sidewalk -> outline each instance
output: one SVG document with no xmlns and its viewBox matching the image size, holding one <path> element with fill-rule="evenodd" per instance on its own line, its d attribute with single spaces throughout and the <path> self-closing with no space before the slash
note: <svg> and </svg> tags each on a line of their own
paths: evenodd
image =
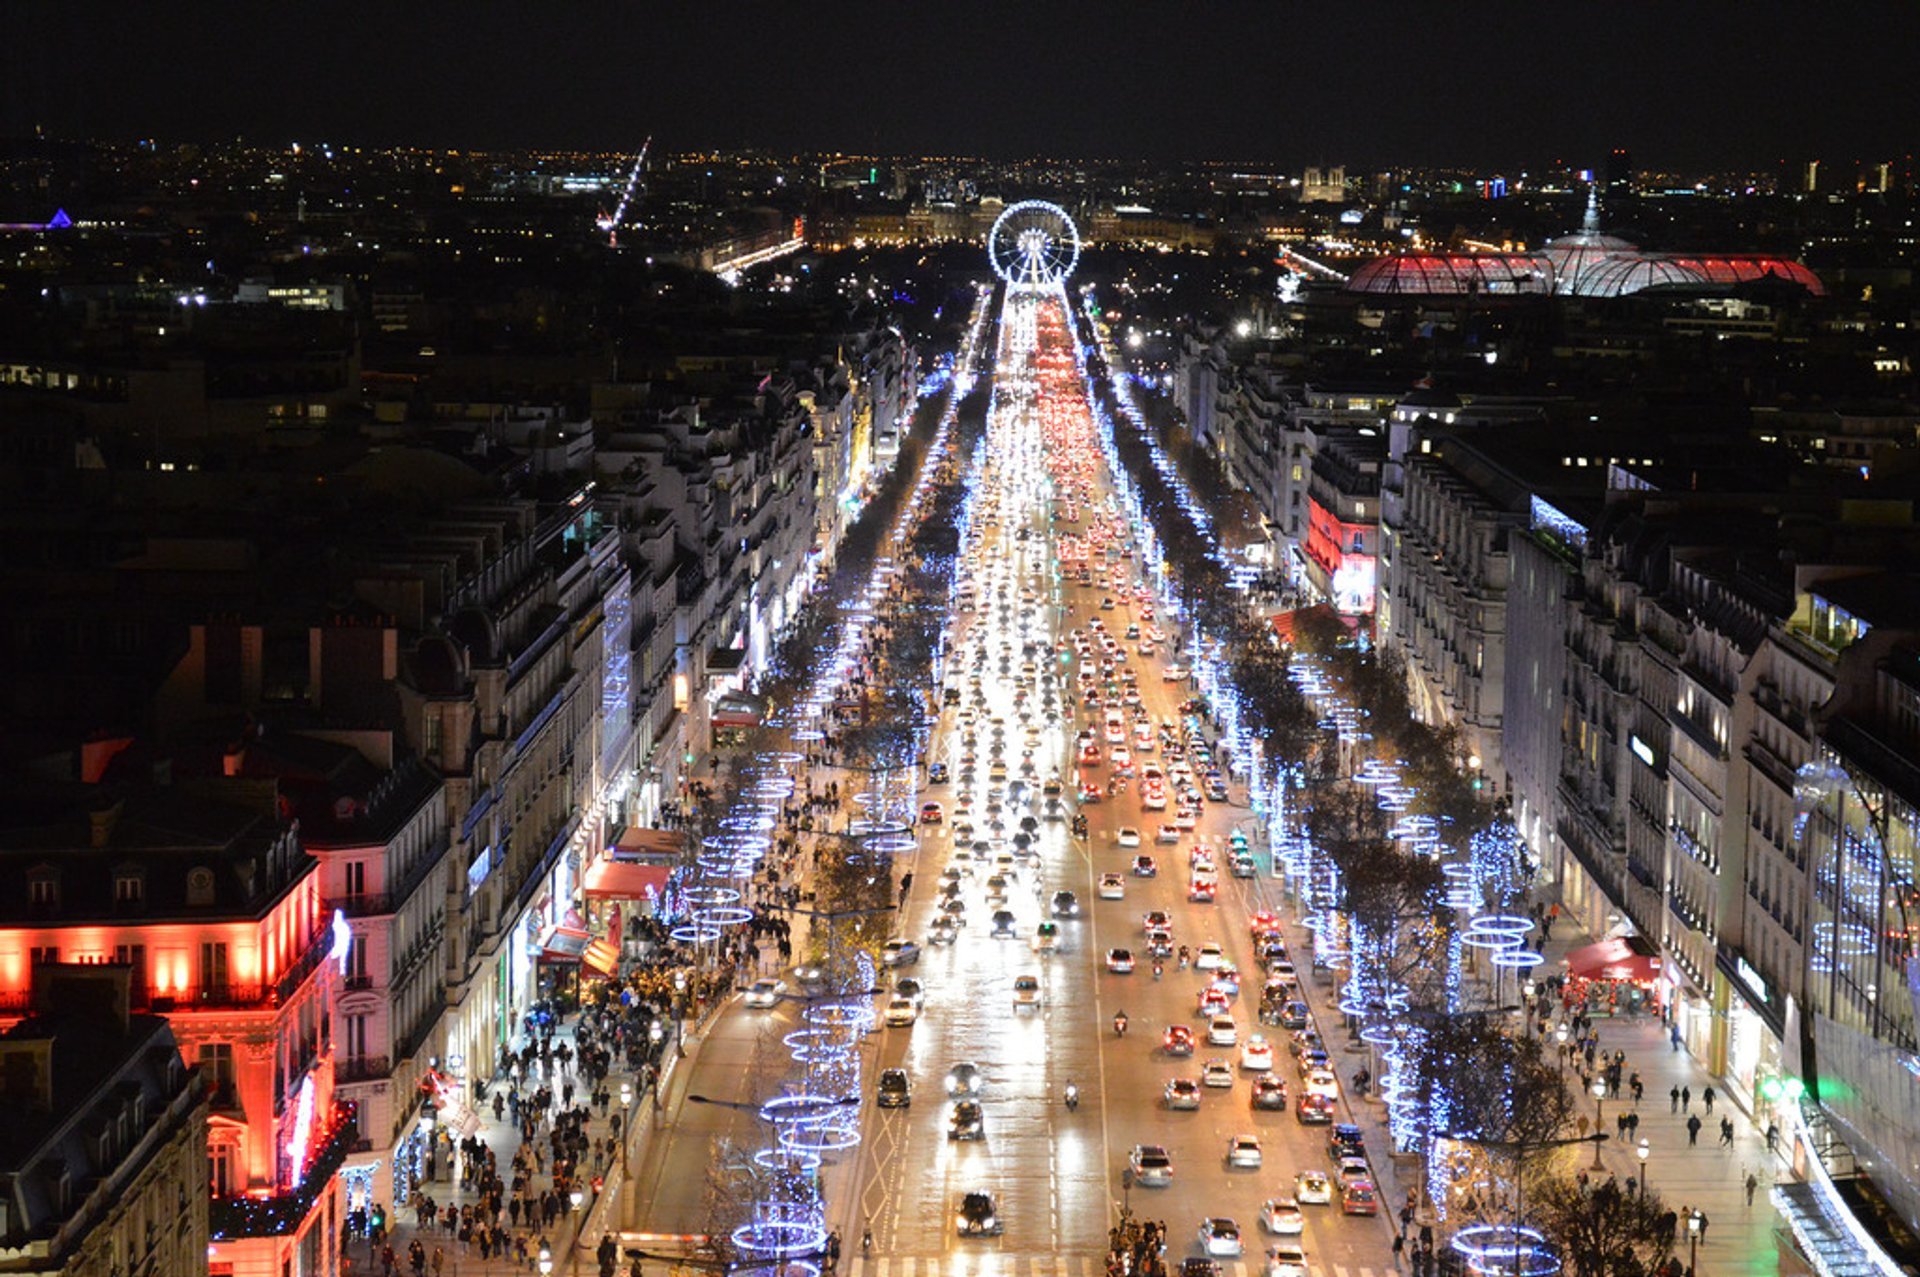
<svg viewBox="0 0 1920 1277">
<path fill-rule="evenodd" d="M 419 1188 L 441 1208 L 440 1222 L 430 1226 L 418 1225 L 416 1211 L 402 1204 L 395 1204 L 386 1243 L 396 1253 L 395 1273 L 410 1274 L 408 1247 L 417 1237 L 427 1252 L 426 1277 L 436 1275 L 432 1258 L 437 1247 L 444 1255 L 439 1277 L 491 1277 L 538 1272 L 533 1259 L 543 1232 L 552 1249 L 555 1274 L 570 1274 L 567 1259 L 577 1231 L 591 1218 L 597 1228 L 605 1213 L 591 1210 L 595 1203 L 590 1192 L 577 1212 L 561 1214 L 550 1231 L 507 1223 L 509 1237 L 522 1234 L 529 1239 L 528 1260 L 521 1263 L 510 1244 L 507 1253 L 482 1260 L 477 1242 L 464 1247 L 444 1221 L 463 1207 L 481 1203 L 480 1190 L 460 1186 L 457 1152 L 452 1164 L 441 1158 L 437 1179 L 421 1181 Z M 493 1118 L 493 1095 L 507 1095 L 505 1081 L 490 1086 L 474 1107 L 482 1122 L 478 1135 L 495 1154 L 499 1174 L 511 1196 L 513 1158 L 520 1147 L 520 1133 L 508 1108 L 504 1121 Z M 382 1274 L 379 1249 L 364 1238 L 343 1240 L 342 1274 L 356 1277 Z M 604 1117 L 595 1105 L 586 1127 L 589 1138 L 598 1141 L 611 1134 L 611 1117 L 620 1112 L 619 1087 L 632 1076 L 615 1066 L 605 1084 L 614 1097 Z M 585 1091 L 585 1078 L 553 1062 L 550 1079 L 558 1108 L 562 1083 L 572 1078 Z M 641 1095 L 631 1108 L 632 1126 L 646 1127 L 650 1097 Z M 582 1236 L 588 1250 L 580 1256 L 577 1272 L 597 1273 L 591 1252 L 599 1237 Z M 555 1043 L 574 1047 L 574 1027 L 570 1018 L 555 1034 Z M 546 1171 L 532 1177 L 536 1192 L 552 1187 L 551 1163 Z M 537 1137 L 543 1148 L 552 1124 L 542 1123 Z M 613 1189 L 618 1172 L 617 1154 L 606 1187 Z M 526 1095 L 537 1089 L 538 1081 L 529 1081 L 522 1089 Z M 575 1093 L 576 1106 L 583 1094 Z"/>
<path fill-rule="evenodd" d="M 1626 1052 L 1620 1097 L 1602 1102 L 1602 1129 L 1611 1137 L 1600 1152 L 1603 1165 L 1622 1180 L 1641 1173 L 1633 1141 L 1619 1142 L 1614 1121 L 1621 1112 L 1636 1111 L 1641 1119 L 1637 1135 L 1651 1145 L 1646 1174 L 1647 1186 L 1682 1216 L 1676 1252 L 1684 1263 L 1687 1257 L 1685 1209 L 1704 1212 L 1708 1226 L 1697 1256 L 1699 1274 L 1777 1273 L 1779 1257 L 1773 1230 L 1783 1225 L 1769 1198 L 1779 1161 L 1766 1148 L 1764 1134 L 1735 1103 L 1726 1083 L 1711 1076 L 1689 1052 L 1673 1049 L 1666 1027 L 1657 1017 L 1639 1016 L 1592 1020 L 1601 1055 Z M 1566 953 L 1595 941 L 1564 914 L 1554 923 L 1552 939 L 1539 947 L 1546 960 L 1536 973 L 1542 978 L 1562 973 Z M 1644 1085 L 1644 1097 L 1636 1107 L 1624 1080 L 1637 1070 Z M 1693 1093 L 1688 1111 L 1672 1111 L 1672 1089 L 1687 1088 Z M 1736 1135 L 1730 1148 L 1720 1144 L 1720 1119 L 1731 1117 Z M 1697 1145 L 1689 1145 L 1686 1123 L 1690 1112 L 1703 1120 Z M 1744 1182 L 1750 1172 L 1760 1181 L 1752 1207 L 1747 1206 Z M 1709 1086 L 1717 1093 L 1711 1115 L 1705 1111 L 1702 1095 Z M 1550 1058 L 1558 1044 L 1547 1025 L 1535 1029 L 1546 1033 Z M 1582 1111 L 1591 1114 L 1595 1100 L 1587 1092 Z M 1569 1069 L 1569 1085 L 1579 1087 L 1579 1077 Z"/>
</svg>

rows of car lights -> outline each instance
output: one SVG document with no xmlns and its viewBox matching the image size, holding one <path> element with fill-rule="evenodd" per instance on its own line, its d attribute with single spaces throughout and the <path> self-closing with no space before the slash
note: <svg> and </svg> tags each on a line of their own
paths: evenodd
<svg viewBox="0 0 1920 1277">
<path fill-rule="evenodd" d="M 763 1192 L 730 1238 L 745 1264 L 734 1271 L 761 1277 L 818 1277 L 829 1234 L 818 1173 L 827 1156 L 856 1146 L 860 1139 L 858 1109 L 847 1098 L 861 1094 L 859 1042 L 874 1021 L 870 991 L 877 976 L 869 956 L 861 954 L 850 979 L 809 1001 L 801 1013 L 802 1026 L 784 1037 L 796 1074 L 758 1112 L 773 1130 L 773 1140 L 753 1154 Z M 744 790 L 700 846 L 694 879 L 678 891 L 673 939 L 701 945 L 713 943 L 754 916 L 742 903 L 760 861 L 770 849 L 781 807 L 793 793 L 804 756 L 800 749 L 775 749 L 735 764 Z M 834 641 L 819 651 L 807 685 L 814 689 L 799 703 L 775 708 L 767 720 L 801 748 L 824 740 L 827 711 L 855 674 L 858 648 L 896 566 L 881 558 L 859 597 L 840 606 Z M 863 813 L 848 824 L 849 857 L 878 858 L 915 849 L 910 822 L 918 748 L 894 767 L 876 772 L 853 800 Z M 895 529 L 901 541 L 925 510 L 931 480 L 951 446 L 959 405 L 974 386 L 975 355 L 988 328 L 990 292 L 978 295 L 963 350 L 955 361 L 951 394 L 927 449 L 921 473 Z"/>
<path fill-rule="evenodd" d="M 1276 862 L 1303 905 L 1301 921 L 1315 936 L 1315 964 L 1347 972 L 1337 1007 L 1359 1025 L 1358 1038 L 1379 1054 L 1382 1098 L 1388 1107 L 1394 1144 L 1403 1151 L 1427 1148 L 1429 1193 L 1438 1217 L 1446 1218 L 1453 1170 L 1438 1133 L 1453 1129 L 1445 1087 L 1430 1087 L 1430 1103 L 1422 1108 L 1415 1069 L 1422 1030 L 1404 1018 L 1409 992 L 1388 979 L 1379 951 L 1386 938 L 1361 934 L 1333 906 L 1340 896 L 1337 866 L 1308 839 L 1299 802 L 1288 801 L 1303 779 L 1281 768 L 1270 772 L 1250 750 L 1254 732 L 1218 643 L 1196 630 L 1192 647 L 1193 676 L 1248 775 L 1250 804 L 1264 824 Z M 1452 935 L 1445 981 L 1450 1011 L 1465 1009 L 1465 949 L 1483 951 L 1494 974 L 1491 1003 L 1500 1006 L 1503 973 L 1513 972 L 1515 982 L 1544 959 L 1525 943 L 1533 920 L 1504 911 L 1521 893 L 1520 847 L 1510 831 L 1476 833 L 1464 850 L 1447 844 L 1440 820 L 1411 810 L 1418 796 L 1398 762 L 1366 755 L 1365 711 L 1347 701 L 1323 668 L 1297 657 L 1291 673 L 1341 747 L 1343 758 L 1358 760 L 1351 779 L 1374 790 L 1379 808 L 1395 819 L 1389 833 L 1408 851 L 1438 859 L 1449 882 L 1446 903 L 1469 921 Z M 1450 1243 L 1475 1273 L 1549 1277 L 1562 1266 L 1537 1229 L 1511 1224 L 1477 1224 L 1458 1229 Z M 1183 609 L 1137 485 L 1118 454 L 1112 419 L 1096 396 L 1089 399 L 1097 437 L 1164 609 L 1178 621 Z M 1213 535 L 1210 514 L 1181 478 L 1137 407 L 1130 376 L 1121 371 L 1110 378 L 1115 403 L 1146 444 L 1155 468 L 1238 587 L 1244 587 L 1246 568 L 1232 561 Z M 1093 332 L 1099 331 L 1091 286 L 1083 289 L 1083 305 Z M 1084 369 L 1089 361 L 1075 328 L 1077 363 Z M 1110 370 L 1123 367 L 1115 351 L 1107 350 Z"/>
</svg>

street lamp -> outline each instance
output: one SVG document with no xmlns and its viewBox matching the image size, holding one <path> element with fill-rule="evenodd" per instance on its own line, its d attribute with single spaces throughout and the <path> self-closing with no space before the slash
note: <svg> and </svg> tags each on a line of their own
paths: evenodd
<svg viewBox="0 0 1920 1277">
<path fill-rule="evenodd" d="M 623 1179 L 629 1170 L 629 1150 L 631 1138 L 631 1108 L 634 1097 L 633 1087 L 630 1080 L 623 1080 L 620 1089 L 620 1100 L 623 1112 L 621 1138 L 622 1169 Z"/>
<path fill-rule="evenodd" d="M 543 1277 L 550 1277 L 554 1267 L 554 1263 L 550 1246 L 543 1240 L 539 1247 L 537 1260 L 539 1271 Z"/>
<path fill-rule="evenodd" d="M 1688 1215 L 1687 1229 L 1689 1238 L 1689 1258 L 1687 1271 L 1688 1277 L 1695 1277 L 1697 1254 L 1697 1247 L 1701 1230 L 1701 1218 L 1698 1211 L 1690 1211 Z"/>
<path fill-rule="evenodd" d="M 1595 1134 L 1595 1158 L 1592 1170 L 1597 1171 L 1604 1169 L 1601 1159 L 1601 1146 L 1605 1137 L 1602 1130 L 1603 1110 L 1603 1103 L 1606 1092 L 1606 1084 L 1603 1078 L 1596 1074 L 1591 1087 L 1591 1092 L 1596 1099 Z"/>
<path fill-rule="evenodd" d="M 580 1189 L 576 1188 L 569 1192 L 570 1203 L 573 1211 L 578 1212 L 582 1205 L 584 1198 L 583 1192 Z"/>
<path fill-rule="evenodd" d="M 1563 1078 L 1566 1070 L 1567 1054 L 1565 1048 L 1570 1036 L 1570 1030 L 1568 1025 L 1563 1022 L 1555 1029 L 1555 1035 L 1561 1049 L 1557 1053 Z"/>
<path fill-rule="evenodd" d="M 1646 1177 L 1647 1173 L 1647 1166 L 1651 1153 L 1649 1139 L 1642 1138 L 1637 1142 L 1636 1155 L 1639 1162 L 1641 1195 L 1645 1196 L 1647 1189 Z"/>
</svg>

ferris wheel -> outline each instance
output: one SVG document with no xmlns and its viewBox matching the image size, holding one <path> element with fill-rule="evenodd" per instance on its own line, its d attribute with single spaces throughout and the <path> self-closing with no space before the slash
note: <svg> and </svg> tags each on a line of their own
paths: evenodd
<svg viewBox="0 0 1920 1277">
<path fill-rule="evenodd" d="M 990 230 L 987 247 L 993 270 L 1011 287 L 1030 291 L 1057 287 L 1072 271 L 1078 259 L 1080 242 L 1076 227 L 1063 208 L 1048 202 L 1031 199 L 1006 206 Z"/>
</svg>

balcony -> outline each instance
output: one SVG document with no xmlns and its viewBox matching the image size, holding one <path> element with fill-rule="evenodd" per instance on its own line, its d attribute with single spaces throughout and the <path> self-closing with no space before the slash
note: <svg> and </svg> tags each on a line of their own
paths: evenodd
<svg viewBox="0 0 1920 1277">
<path fill-rule="evenodd" d="M 391 915 L 394 911 L 394 897 L 389 893 L 368 893 L 325 899 L 324 906 L 327 911 L 337 910 L 352 918 Z"/>
<path fill-rule="evenodd" d="M 330 929 L 322 927 L 317 929 L 313 939 L 308 947 L 282 975 L 273 989 L 274 1002 L 281 1003 L 289 1000 L 306 980 L 318 967 L 332 949 L 333 939 Z"/>
<path fill-rule="evenodd" d="M 360 1136 L 353 1105 L 340 1105 L 335 1108 L 333 1124 L 319 1143 L 301 1183 L 285 1193 L 268 1197 L 214 1198 L 209 1204 L 209 1236 L 216 1241 L 291 1235 L 297 1231 L 326 1191 Z"/>
<path fill-rule="evenodd" d="M 349 1057 L 336 1060 L 335 1081 L 342 1084 L 386 1079 L 391 1073 L 390 1057 L 382 1055 Z"/>
</svg>

